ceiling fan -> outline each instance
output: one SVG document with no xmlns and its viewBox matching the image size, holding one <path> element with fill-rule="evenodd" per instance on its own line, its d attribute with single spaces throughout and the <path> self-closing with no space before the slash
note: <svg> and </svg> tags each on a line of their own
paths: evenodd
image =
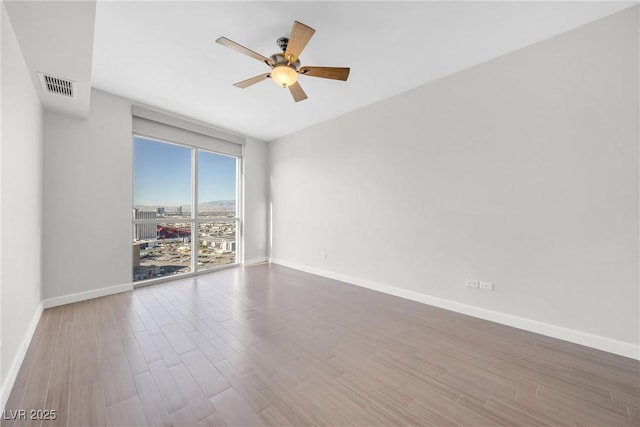
<svg viewBox="0 0 640 427">
<path fill-rule="evenodd" d="M 299 56 L 315 32 L 312 28 L 298 21 L 294 21 L 290 36 L 277 39 L 277 44 L 283 51 L 266 57 L 247 48 L 225 37 L 218 38 L 215 42 L 263 62 L 272 69 L 269 72 L 236 83 L 233 85 L 243 89 L 271 77 L 280 87 L 288 88 L 296 103 L 308 98 L 297 80 L 298 75 L 302 75 L 346 81 L 351 68 L 334 67 L 300 66 Z"/>
</svg>

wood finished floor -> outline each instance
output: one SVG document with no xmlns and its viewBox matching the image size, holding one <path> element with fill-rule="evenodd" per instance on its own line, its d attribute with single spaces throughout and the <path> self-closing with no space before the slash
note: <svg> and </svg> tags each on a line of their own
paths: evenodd
<svg viewBox="0 0 640 427">
<path fill-rule="evenodd" d="M 56 421 L 2 421 L 3 426 L 23 425 L 62 426 L 124 425 L 139 426 L 306 426 L 310 425 L 523 426 L 640 426 L 639 362 L 610 354 L 469 317 L 278 266 L 263 265 L 219 272 L 45 310 L 4 411 L 23 409 L 57 410 Z"/>
</svg>

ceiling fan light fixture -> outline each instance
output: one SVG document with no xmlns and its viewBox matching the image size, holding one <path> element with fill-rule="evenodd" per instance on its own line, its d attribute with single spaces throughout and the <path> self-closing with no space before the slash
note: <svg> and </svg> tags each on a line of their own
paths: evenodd
<svg viewBox="0 0 640 427">
<path fill-rule="evenodd" d="M 270 74 L 273 81 L 281 87 L 286 88 L 296 83 L 298 74 L 294 67 L 290 65 L 283 65 L 274 66 Z"/>
<path fill-rule="evenodd" d="M 298 74 L 329 79 L 346 81 L 349 74 L 350 68 L 342 67 L 331 67 L 301 66 L 299 58 L 301 53 L 315 32 L 315 29 L 295 20 L 289 37 L 282 37 L 277 40 L 277 44 L 282 51 L 267 57 L 256 52 L 225 37 L 216 38 L 216 43 L 232 49 L 266 64 L 270 68 L 269 72 L 235 83 L 234 86 L 243 89 L 270 78 L 279 86 L 288 89 L 295 102 L 306 100 L 307 95 L 297 81 Z"/>
</svg>

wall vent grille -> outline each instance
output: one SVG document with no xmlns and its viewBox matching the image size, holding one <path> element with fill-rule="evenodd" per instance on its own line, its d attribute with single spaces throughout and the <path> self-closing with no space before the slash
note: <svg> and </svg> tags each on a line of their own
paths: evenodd
<svg viewBox="0 0 640 427">
<path fill-rule="evenodd" d="M 70 80 L 58 77 L 53 76 L 39 72 L 38 74 L 42 87 L 45 92 L 50 94 L 63 96 L 76 99 L 76 86 L 75 82 Z"/>
</svg>

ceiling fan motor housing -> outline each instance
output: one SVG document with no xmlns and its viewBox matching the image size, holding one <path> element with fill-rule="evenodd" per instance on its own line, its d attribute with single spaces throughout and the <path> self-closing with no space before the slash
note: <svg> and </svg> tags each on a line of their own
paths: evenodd
<svg viewBox="0 0 640 427">
<path fill-rule="evenodd" d="M 289 63 L 289 62 L 285 57 L 284 53 L 276 53 L 270 56 L 271 61 L 272 60 L 274 69 L 276 66 L 283 65 L 287 65 L 293 68 L 297 71 L 301 64 L 299 60 Z"/>
</svg>

